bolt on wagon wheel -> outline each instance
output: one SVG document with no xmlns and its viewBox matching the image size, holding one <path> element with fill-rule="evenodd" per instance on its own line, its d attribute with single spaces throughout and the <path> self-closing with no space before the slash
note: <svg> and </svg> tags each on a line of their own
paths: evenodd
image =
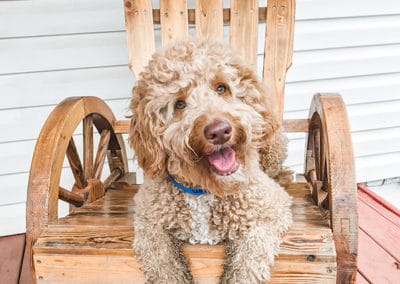
<svg viewBox="0 0 400 284">
<path fill-rule="evenodd" d="M 104 192 L 112 183 L 127 173 L 127 160 L 122 135 L 114 133 L 113 126 L 115 118 L 109 107 L 102 100 L 95 97 L 80 97 L 78 98 L 69 98 L 60 103 L 51 113 L 43 126 L 36 145 L 32 161 L 28 187 L 28 193 L 26 214 L 27 228 L 27 252 L 32 256 L 31 248 L 45 227 L 58 221 L 59 200 L 65 201 L 73 207 L 78 207 L 91 202 L 102 196 Z M 65 180 L 64 175 L 70 176 L 70 186 L 66 187 L 61 185 Z M 104 168 L 108 163 L 108 169 Z M 107 170 L 109 175 L 105 176 Z"/>
</svg>

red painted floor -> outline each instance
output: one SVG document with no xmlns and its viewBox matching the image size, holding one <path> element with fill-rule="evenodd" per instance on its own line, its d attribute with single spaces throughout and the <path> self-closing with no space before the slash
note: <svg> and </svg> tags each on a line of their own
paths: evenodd
<svg viewBox="0 0 400 284">
<path fill-rule="evenodd" d="M 375 283 L 379 284 L 386 283 L 400 283 L 400 211 L 382 199 L 363 185 L 359 183 L 358 188 L 359 230 L 359 244 L 358 267 L 357 283 Z"/>
</svg>

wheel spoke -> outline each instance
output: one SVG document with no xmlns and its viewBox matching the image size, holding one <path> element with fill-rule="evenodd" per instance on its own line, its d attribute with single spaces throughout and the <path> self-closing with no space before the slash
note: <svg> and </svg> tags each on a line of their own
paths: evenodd
<svg viewBox="0 0 400 284">
<path fill-rule="evenodd" d="M 93 177 L 93 119 L 91 116 L 87 116 L 83 121 L 83 163 L 85 179 L 87 180 Z"/>
<path fill-rule="evenodd" d="M 85 198 L 80 195 L 72 192 L 62 187 L 59 187 L 59 192 L 58 196 L 60 200 L 67 202 L 77 207 L 79 207 L 83 205 L 85 201 L 84 199 Z"/>
<path fill-rule="evenodd" d="M 315 166 L 317 177 L 318 180 L 320 180 L 320 161 L 321 157 L 320 155 L 321 151 L 320 146 L 321 135 L 320 130 L 321 129 L 318 128 L 314 129 L 313 142 L 313 146 Z"/>
<path fill-rule="evenodd" d="M 105 159 L 107 154 L 108 146 L 110 138 L 110 131 L 108 130 L 103 130 L 101 134 L 100 140 L 99 142 L 95 160 L 94 165 L 94 176 L 93 174 L 94 179 L 100 179 L 101 177 Z"/>
<path fill-rule="evenodd" d="M 69 142 L 66 154 L 73 174 L 75 181 L 76 184 L 78 188 L 84 188 L 86 185 L 86 181 L 85 179 L 81 161 L 79 155 L 77 151 L 73 137 L 72 136 Z"/>
<path fill-rule="evenodd" d="M 319 145 L 320 149 L 319 172 L 319 180 L 323 181 L 325 177 L 326 163 L 326 159 L 325 146 L 323 132 L 320 132 L 320 138 Z"/>
</svg>

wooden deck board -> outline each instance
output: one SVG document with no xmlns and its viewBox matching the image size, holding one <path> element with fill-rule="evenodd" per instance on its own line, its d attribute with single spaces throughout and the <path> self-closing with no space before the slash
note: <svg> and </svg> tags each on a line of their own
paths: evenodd
<svg viewBox="0 0 400 284">
<path fill-rule="evenodd" d="M 364 186 L 359 186 L 358 195 L 359 221 L 359 245 L 358 268 L 357 283 L 400 283 L 400 216 L 396 210 L 391 210 L 391 207 L 386 205 L 385 201 L 378 198 Z"/>
<path fill-rule="evenodd" d="M 89 283 L 94 280 L 98 283 L 136 283 L 133 278 L 143 279 L 132 248 L 133 233 L 133 197 L 136 191 L 131 188 L 122 188 L 108 191 L 105 196 L 91 204 L 83 207 L 66 217 L 59 220 L 57 224 L 50 225 L 41 236 L 34 247 L 34 258 L 37 277 L 41 277 L 41 283 L 66 283 L 70 281 L 77 283 Z M 272 278 L 271 283 L 334 283 L 336 275 L 336 254 L 331 230 L 318 209 L 313 203 L 306 183 L 295 183 L 287 190 L 294 198 L 293 210 L 294 224 L 285 236 L 278 256 L 272 271 Z M 184 252 L 190 259 L 191 271 L 200 283 L 211 283 L 216 280 L 222 271 L 224 250 L 223 245 L 210 246 L 184 244 Z M 107 276 L 98 281 L 100 275 L 107 274 Z M 77 274 L 85 275 L 79 278 Z"/>
</svg>

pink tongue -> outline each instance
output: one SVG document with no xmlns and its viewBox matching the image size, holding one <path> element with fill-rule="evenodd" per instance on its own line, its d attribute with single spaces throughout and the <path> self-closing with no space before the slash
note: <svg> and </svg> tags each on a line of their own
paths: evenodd
<svg viewBox="0 0 400 284">
<path fill-rule="evenodd" d="M 222 150 L 213 153 L 208 156 L 208 160 L 211 165 L 216 169 L 219 174 L 227 174 L 231 172 L 234 168 L 236 164 L 235 153 L 234 149 L 228 148 L 223 148 Z"/>
</svg>

